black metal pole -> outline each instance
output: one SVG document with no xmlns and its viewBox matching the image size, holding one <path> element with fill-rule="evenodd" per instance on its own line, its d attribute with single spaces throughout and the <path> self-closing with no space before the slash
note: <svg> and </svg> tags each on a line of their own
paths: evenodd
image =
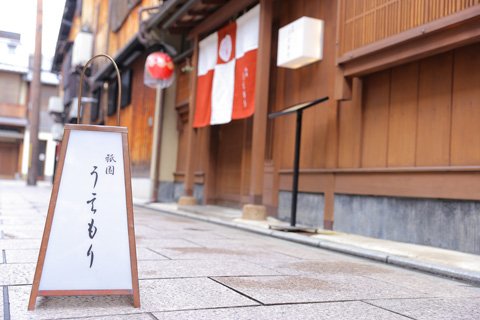
<svg viewBox="0 0 480 320">
<path fill-rule="evenodd" d="M 296 126 L 295 142 L 294 163 L 293 181 L 292 190 L 291 216 L 291 221 L 290 225 L 295 228 L 296 222 L 297 201 L 298 193 L 299 166 L 300 155 L 301 135 L 302 123 L 302 119 L 303 109 L 297 111 Z"/>
</svg>

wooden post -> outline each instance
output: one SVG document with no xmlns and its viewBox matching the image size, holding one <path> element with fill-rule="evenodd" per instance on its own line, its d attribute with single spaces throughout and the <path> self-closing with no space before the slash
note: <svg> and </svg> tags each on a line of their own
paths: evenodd
<svg viewBox="0 0 480 320">
<path fill-rule="evenodd" d="M 152 153 L 150 169 L 150 201 L 154 202 L 158 199 L 159 180 L 160 162 L 162 139 L 163 120 L 164 106 L 164 97 L 165 89 L 161 88 L 157 88 L 156 93 L 156 100 L 154 118 L 153 138 L 152 147 Z"/>
<path fill-rule="evenodd" d="M 244 217 L 250 217 L 253 211 L 255 216 L 265 216 L 266 209 L 263 205 L 263 201 L 262 197 L 263 193 L 264 165 L 266 145 L 267 122 L 270 72 L 271 39 L 273 8 L 273 0 L 260 0 L 260 15 L 259 40 L 256 74 L 255 101 L 255 110 L 253 118 L 252 151 L 250 188 L 249 192 L 250 204 L 245 205 L 243 209 Z"/>
<path fill-rule="evenodd" d="M 194 48 L 192 60 L 193 70 L 191 74 L 190 87 L 189 107 L 188 124 L 186 129 L 187 131 L 187 144 L 186 165 L 184 181 L 184 196 L 180 197 L 178 204 L 181 205 L 195 205 L 196 201 L 193 195 L 194 183 L 194 168 L 195 162 L 194 158 L 195 156 L 194 152 L 196 136 L 196 129 L 193 128 L 194 116 L 196 100 L 197 75 L 198 55 L 198 35 L 195 35 L 194 40 Z"/>
<path fill-rule="evenodd" d="M 333 173 L 331 173 L 326 175 L 325 180 L 326 187 L 324 193 L 324 219 L 323 226 L 324 224 L 324 229 L 329 230 L 333 230 L 334 216 L 334 201 L 335 177 Z"/>
<path fill-rule="evenodd" d="M 352 102 L 354 110 L 355 120 L 354 124 L 353 124 L 356 135 L 355 147 L 354 152 L 357 162 L 355 163 L 355 167 L 361 167 L 362 151 L 362 136 L 363 132 L 362 123 L 362 111 L 363 89 L 363 79 L 356 77 L 352 81 Z"/>
<path fill-rule="evenodd" d="M 35 45 L 33 69 L 29 101 L 31 108 L 28 113 L 29 117 L 30 143 L 30 152 L 31 156 L 29 160 L 29 164 L 27 176 L 27 185 L 36 185 L 38 175 L 43 175 L 43 173 L 38 172 L 39 142 L 38 134 L 39 130 L 39 117 L 41 98 L 41 85 L 42 35 L 43 0 L 37 0 L 36 34 L 35 39 Z"/>
</svg>

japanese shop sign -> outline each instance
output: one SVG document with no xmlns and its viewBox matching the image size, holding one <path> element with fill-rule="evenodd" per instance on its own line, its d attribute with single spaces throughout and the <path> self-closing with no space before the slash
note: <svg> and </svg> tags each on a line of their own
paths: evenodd
<svg viewBox="0 0 480 320">
<path fill-rule="evenodd" d="M 128 150 L 128 129 L 124 127 L 66 124 L 59 162 L 51 197 L 29 304 L 29 311 L 34 309 L 37 296 L 94 295 L 132 295 L 135 308 L 140 306 L 138 284 L 138 276 L 135 243 L 131 186 L 131 177 Z"/>
</svg>

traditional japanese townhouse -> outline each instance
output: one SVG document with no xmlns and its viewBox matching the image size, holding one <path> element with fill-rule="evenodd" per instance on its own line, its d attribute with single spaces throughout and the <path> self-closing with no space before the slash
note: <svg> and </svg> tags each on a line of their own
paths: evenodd
<svg viewBox="0 0 480 320">
<path fill-rule="evenodd" d="M 178 192 L 183 192 L 182 204 L 197 202 L 239 207 L 260 212 L 265 208 L 269 214 L 288 220 L 290 212 L 295 125 L 295 116 L 267 120 L 268 114 L 296 104 L 328 96 L 329 101 L 304 111 L 301 145 L 298 223 L 393 240 L 430 245 L 480 254 L 480 191 L 480 50 L 480 1 L 406 0 L 378 1 L 251 0 L 239 1 L 214 1 L 223 4 L 203 19 L 192 19 L 196 11 L 186 1 L 168 30 L 183 30 L 193 42 L 193 54 L 190 61 L 195 71 L 178 75 L 176 103 L 179 121 L 177 168 L 174 174 Z M 199 91 L 203 54 L 201 49 L 215 33 L 219 44 L 226 36 L 225 27 L 240 19 L 259 4 L 254 106 L 253 116 L 217 125 L 195 126 L 197 108 L 203 103 L 204 83 Z M 296 69 L 277 67 L 279 29 L 302 17 L 324 20 L 323 59 Z M 217 50 L 210 53 L 216 62 Z M 322 41 L 316 37 L 306 41 Z M 165 4 L 182 2 L 171 0 Z"/>
<path fill-rule="evenodd" d="M 327 101 L 303 111 L 298 208 L 298 223 L 381 238 L 430 245 L 480 254 L 480 125 L 480 4 L 478 0 L 394 0 L 384 1 L 330 0 L 169 0 L 162 3 L 118 1 L 125 4 L 126 15 L 108 18 L 108 1 L 92 1 L 88 16 L 94 21 L 95 53 L 108 51 L 125 70 L 132 70 L 133 87 L 131 101 L 122 111 L 122 123 L 129 126 L 134 170 L 150 167 L 151 195 L 163 201 L 179 200 L 181 204 L 214 204 L 243 208 L 245 215 L 267 213 L 286 220 L 290 214 L 296 117 L 286 116 L 269 121 L 268 114 L 322 97 L 330 97 Z M 303 17 L 323 20 L 323 36 L 307 36 L 306 43 L 323 45 L 323 58 L 297 68 L 278 67 L 276 62 L 285 49 L 279 49 L 279 30 Z M 249 110 L 231 121 L 203 109 L 209 103 L 211 109 L 231 107 L 218 92 L 228 92 L 221 89 L 211 89 L 217 83 L 232 85 L 232 79 L 217 77 L 231 60 L 232 51 L 237 62 L 251 50 L 255 49 L 254 69 L 248 69 L 248 81 L 255 80 L 247 93 Z M 156 46 L 172 54 L 177 65 L 176 83 L 168 89 L 155 91 L 142 85 L 145 55 Z M 98 65 L 93 74 L 93 89 L 99 88 L 100 104 L 106 103 L 106 90 L 113 68 Z M 255 26 L 249 34 L 255 34 L 254 46 L 237 48 L 237 42 L 245 39 L 239 30 L 252 18 Z M 212 69 L 215 74 L 211 82 L 203 81 Z M 113 123 L 104 105 L 105 123 Z M 235 91 L 230 86 L 229 99 L 235 99 Z M 120 21 L 116 32 L 108 25 Z M 144 8 L 151 3 L 154 9 Z"/>
<path fill-rule="evenodd" d="M 0 31 L 0 86 L 1 90 L 0 99 L 0 177 L 7 178 L 21 178 L 26 176 L 28 171 L 30 150 L 29 138 L 30 132 L 27 117 L 30 103 L 29 90 L 32 77 L 32 68 L 29 64 L 30 56 L 21 38 L 21 34 L 5 31 Z M 54 170 L 55 142 L 50 131 L 52 122 L 48 114 L 48 99 L 58 91 L 58 77 L 47 71 L 52 61 L 44 57 L 42 64 L 40 114 L 39 141 L 39 159 L 35 163 L 38 167 L 38 179 L 51 179 Z"/>
<path fill-rule="evenodd" d="M 154 121 L 157 91 L 143 85 L 144 65 L 147 49 L 160 48 L 157 43 L 145 46 L 140 40 L 139 31 L 142 14 L 148 15 L 148 11 L 143 13 L 145 8 L 155 9 L 161 2 L 156 0 L 119 1 L 97 0 L 86 0 L 80 1 L 66 0 L 63 22 L 59 34 L 53 70 L 62 73 L 62 92 L 64 104 L 63 122 L 77 122 L 77 106 L 78 90 L 81 70 L 88 60 L 98 54 L 106 54 L 114 58 L 120 70 L 122 79 L 121 87 L 122 89 L 120 117 L 120 125 L 129 127 L 129 144 L 132 169 L 134 196 L 148 199 L 149 194 L 152 147 L 155 129 Z M 82 94 L 82 104 L 84 108 L 82 123 L 113 125 L 117 125 L 117 93 L 118 87 L 114 66 L 105 58 L 95 60 L 89 74 L 89 79 Z"/>
</svg>

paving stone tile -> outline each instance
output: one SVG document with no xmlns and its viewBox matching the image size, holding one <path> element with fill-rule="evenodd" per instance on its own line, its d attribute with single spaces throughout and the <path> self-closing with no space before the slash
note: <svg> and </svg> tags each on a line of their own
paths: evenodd
<svg viewBox="0 0 480 320">
<path fill-rule="evenodd" d="M 0 265 L 0 285 L 20 285 L 31 284 L 33 280 L 35 269 L 35 264 L 7 264 L 9 263 Z"/>
<path fill-rule="evenodd" d="M 318 275 L 355 275 L 357 276 L 395 273 L 398 272 L 397 268 L 382 264 L 377 264 L 369 262 L 363 262 L 360 260 L 353 260 L 349 261 L 339 260 L 334 257 L 327 257 L 321 260 L 306 260 L 283 262 L 276 262 L 269 263 L 268 267 L 272 268 L 282 274 L 289 275 L 307 275 L 311 274 Z"/>
<path fill-rule="evenodd" d="M 419 276 L 418 272 L 406 270 L 399 270 L 396 272 L 386 273 L 367 274 L 363 276 L 382 281 L 406 288 L 411 289 L 428 294 L 434 297 L 453 297 L 451 298 L 460 297 L 466 297 L 464 298 L 475 297 L 480 298 L 480 286 L 471 286 L 465 283 L 461 282 L 425 274 Z"/>
<path fill-rule="evenodd" d="M 222 248 L 245 249 L 262 249 L 266 247 L 266 244 L 261 241 L 254 241 L 249 239 L 249 241 L 245 241 L 245 239 L 226 239 L 219 241 L 216 239 L 200 238 L 196 238 L 192 240 L 199 245 L 204 247 L 217 248 Z"/>
<path fill-rule="evenodd" d="M 216 280 L 246 295 L 266 304 L 286 303 L 319 302 L 385 298 L 402 298 L 425 297 L 425 294 L 415 291 L 358 276 L 311 276 L 304 276 L 253 277 L 231 277 L 227 278 L 215 277 Z"/>
<path fill-rule="evenodd" d="M 148 234 L 142 234 L 136 232 L 136 237 L 154 239 L 184 239 L 192 241 L 194 239 L 205 239 L 213 241 L 222 241 L 226 238 L 215 234 L 208 231 L 203 231 L 191 230 L 191 228 L 187 229 L 188 230 L 182 229 L 178 229 L 178 226 L 176 230 L 156 230 L 154 229 L 150 230 Z"/>
<path fill-rule="evenodd" d="M 384 308 L 418 320 L 441 320 L 480 319 L 480 298 L 465 299 L 461 298 L 443 298 L 439 299 L 422 299 L 382 300 L 368 301 L 370 304 Z"/>
<path fill-rule="evenodd" d="M 242 260 L 249 261 L 253 263 L 260 262 L 258 263 L 287 261 L 299 261 L 299 259 L 281 254 L 262 250 L 254 250 L 247 248 L 243 249 L 223 248 L 197 247 L 190 247 L 188 248 L 157 248 L 156 251 L 172 259 L 179 260 L 225 260 Z"/>
<path fill-rule="evenodd" d="M 2 224 L 8 226 L 29 225 L 35 225 L 44 224 L 45 222 L 45 218 L 43 217 L 32 217 L 31 215 L 23 217 L 22 218 L 17 216 L 2 216 Z"/>
<path fill-rule="evenodd" d="M 39 250 L 37 249 L 33 249 L 15 250 L 7 249 L 9 250 L 5 250 L 6 254 L 7 263 L 16 263 L 14 264 L 23 263 L 36 263 L 38 258 Z"/>
<path fill-rule="evenodd" d="M 4 305 L 3 293 L 3 289 L 4 288 L 0 287 L 0 317 L 3 317 L 4 315 L 4 307 L 3 303 Z"/>
<path fill-rule="evenodd" d="M 39 228 L 38 226 L 34 225 L 0 225 L 0 228 L 3 232 L 3 239 L 41 239 L 43 235 L 43 227 Z"/>
<path fill-rule="evenodd" d="M 149 313 L 130 313 L 132 314 L 120 315 L 107 316 L 91 317 L 67 318 L 64 319 L 66 320 L 72 320 L 76 319 L 80 320 L 138 320 L 157 320 Z"/>
<path fill-rule="evenodd" d="M 12 250 L 19 249 L 40 249 L 41 239 L 0 239 L 0 250 L 5 249 L 14 249 Z"/>
<path fill-rule="evenodd" d="M 63 318 L 65 319 L 72 320 L 76 319 L 81 320 L 154 320 L 154 319 L 150 314 L 146 313 L 131 313 L 133 314 L 117 315 L 108 316 L 90 317 L 69 318 Z"/>
<path fill-rule="evenodd" d="M 273 251 L 293 256 L 301 259 L 308 260 L 319 260 L 335 258 L 337 259 L 350 261 L 358 259 L 347 255 L 326 250 L 318 248 L 306 246 L 301 244 L 293 243 L 278 239 L 274 239 L 279 241 L 269 247 Z"/>
<path fill-rule="evenodd" d="M 93 297 L 89 296 L 63 297 L 38 297 L 35 311 L 27 311 L 28 300 L 31 288 L 30 286 L 18 286 L 10 287 L 10 307 L 12 319 L 55 319 L 90 316 L 102 316 L 163 311 L 183 310 L 209 308 L 249 306 L 258 305 L 255 302 L 207 278 L 197 279 L 169 279 L 140 281 L 141 308 L 136 309 L 131 306 L 131 297 L 119 296 L 113 296 Z"/>
<path fill-rule="evenodd" d="M 140 247 L 146 247 L 154 249 L 157 248 L 172 248 L 191 247 L 195 246 L 200 247 L 200 246 L 190 241 L 183 239 L 176 238 L 168 239 L 152 239 L 148 238 L 136 237 L 136 244 L 137 248 Z"/>
<path fill-rule="evenodd" d="M 141 248 L 137 248 L 136 253 L 137 251 L 137 259 L 138 261 L 143 260 L 168 260 L 168 258 L 147 248 L 139 247 Z"/>
<path fill-rule="evenodd" d="M 190 319 L 195 320 L 227 319 L 246 320 L 254 319 L 258 320 L 285 319 L 294 319 L 315 320 L 328 320 L 349 319 L 362 320 L 381 319 L 388 320 L 405 319 L 405 317 L 383 310 L 361 302 L 340 302 L 336 303 L 306 304 L 295 305 L 265 306 L 206 310 L 184 311 L 153 313 L 158 320 Z"/>
<path fill-rule="evenodd" d="M 174 278 L 195 277 L 222 276 L 240 276 L 263 275 L 278 275 L 278 273 L 272 270 L 250 263 L 242 261 L 235 261 L 227 260 L 223 261 L 215 260 L 167 260 L 163 261 L 138 261 L 139 277 L 141 279 Z"/>
<path fill-rule="evenodd" d="M 208 278 L 196 278 L 194 279 L 178 279 L 148 280 L 142 281 L 141 289 L 142 299 L 142 303 L 145 309 L 152 311 L 159 310 L 179 310 L 209 308 L 241 306 L 250 306 L 259 304 L 223 286 Z"/>
</svg>

